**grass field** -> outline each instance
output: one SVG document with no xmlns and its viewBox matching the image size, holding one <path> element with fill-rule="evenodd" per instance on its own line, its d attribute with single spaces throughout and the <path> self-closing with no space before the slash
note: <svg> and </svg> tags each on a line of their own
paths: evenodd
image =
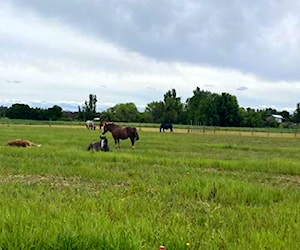
<svg viewBox="0 0 300 250">
<path fill-rule="evenodd" d="M 272 136 L 248 136 L 238 133 L 161 133 L 145 129 L 139 130 L 140 138 L 135 149 L 131 149 L 129 140 L 121 141 L 121 148 L 115 150 L 111 136 L 107 135 L 111 152 L 99 152 L 93 153 L 86 151 L 89 142 L 98 140 L 100 131 L 87 131 L 83 126 L 13 125 L 1 124 L 0 132 L 0 249 L 158 249 L 161 244 L 168 249 L 300 249 L 300 137 L 276 135 Z M 17 138 L 28 139 L 36 143 L 41 143 L 43 147 L 19 148 L 5 146 L 6 141 Z"/>
</svg>

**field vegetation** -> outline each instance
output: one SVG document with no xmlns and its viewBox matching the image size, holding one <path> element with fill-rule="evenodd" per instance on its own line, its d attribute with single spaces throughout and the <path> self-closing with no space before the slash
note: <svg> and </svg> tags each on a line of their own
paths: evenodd
<svg viewBox="0 0 300 250">
<path fill-rule="evenodd" d="M 88 131 L 84 126 L 48 125 L 0 124 L 0 249 L 158 249 L 161 244 L 168 249 L 299 249 L 300 227 L 300 137 L 272 133 L 267 136 L 246 135 L 242 133 L 190 133 L 170 132 L 160 133 L 156 130 L 139 129 L 140 140 L 133 151 L 129 141 L 121 141 L 121 149 L 114 148 L 112 137 L 108 133 L 110 152 L 87 152 L 89 142 L 98 140 L 101 131 Z M 6 142 L 16 138 L 27 139 L 43 147 L 19 148 L 5 146 Z"/>
</svg>

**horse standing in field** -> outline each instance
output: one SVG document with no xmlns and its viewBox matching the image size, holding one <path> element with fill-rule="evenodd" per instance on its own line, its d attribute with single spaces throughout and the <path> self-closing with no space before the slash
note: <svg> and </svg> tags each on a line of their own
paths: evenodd
<svg viewBox="0 0 300 250">
<path fill-rule="evenodd" d="M 86 128 L 88 129 L 95 130 L 96 128 L 96 126 L 93 121 L 89 120 L 87 120 L 86 123 Z"/>
<path fill-rule="evenodd" d="M 164 131 L 163 132 L 165 131 L 163 130 L 167 130 L 170 129 L 170 132 L 173 132 L 173 125 L 170 123 L 162 123 L 160 126 L 160 132 Z"/>
<path fill-rule="evenodd" d="M 135 141 L 139 140 L 139 136 L 135 127 L 122 127 L 113 123 L 114 122 L 106 122 L 103 127 L 103 133 L 102 131 L 103 136 L 107 131 L 110 131 L 114 139 L 115 143 L 116 146 L 120 148 L 120 139 L 122 139 L 122 140 L 130 138 L 131 142 L 132 148 L 134 148 Z"/>
<path fill-rule="evenodd" d="M 104 136 L 100 136 L 100 141 L 98 142 L 94 142 L 90 143 L 87 150 L 98 151 L 109 151 L 108 142 L 107 138 Z"/>
</svg>

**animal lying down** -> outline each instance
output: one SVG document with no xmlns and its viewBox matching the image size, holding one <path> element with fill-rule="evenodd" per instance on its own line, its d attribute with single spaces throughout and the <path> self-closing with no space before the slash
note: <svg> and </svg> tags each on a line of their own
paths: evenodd
<svg viewBox="0 0 300 250">
<path fill-rule="evenodd" d="M 19 139 L 15 139 L 15 140 L 10 141 L 6 144 L 9 146 L 25 147 L 29 147 L 34 146 L 41 147 L 41 144 L 36 144 L 32 142 L 31 142 L 28 140 Z"/>
<path fill-rule="evenodd" d="M 98 142 L 94 142 L 90 143 L 87 150 L 98 151 L 109 151 L 108 142 L 107 138 L 104 136 L 100 136 L 100 141 Z"/>
</svg>

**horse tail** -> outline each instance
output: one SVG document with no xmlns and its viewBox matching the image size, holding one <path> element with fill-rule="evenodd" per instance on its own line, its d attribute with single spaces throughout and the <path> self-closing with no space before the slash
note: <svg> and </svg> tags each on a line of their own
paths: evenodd
<svg viewBox="0 0 300 250">
<path fill-rule="evenodd" d="M 135 128 L 135 137 L 136 141 L 139 140 L 139 136 L 137 131 L 136 130 Z"/>
</svg>

